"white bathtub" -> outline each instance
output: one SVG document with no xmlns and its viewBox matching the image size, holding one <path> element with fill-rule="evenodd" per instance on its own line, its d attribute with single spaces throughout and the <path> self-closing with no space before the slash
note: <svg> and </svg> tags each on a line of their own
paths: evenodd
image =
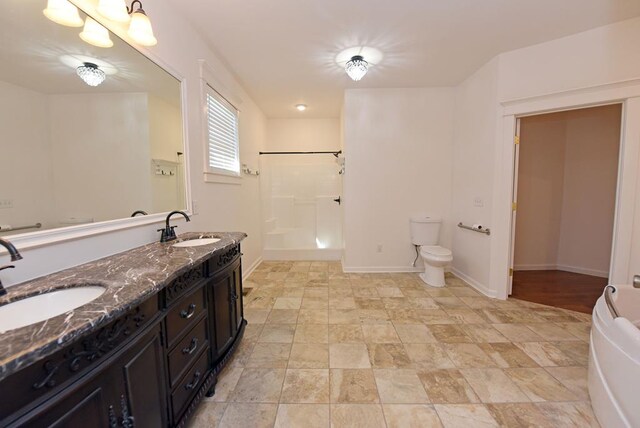
<svg viewBox="0 0 640 428">
<path fill-rule="evenodd" d="M 640 426 L 640 289 L 635 289 L 630 285 L 615 285 L 616 291 L 611 295 L 614 308 L 619 312 L 619 317 L 614 317 L 605 300 L 606 289 L 594 307 L 591 333 L 588 386 L 594 412 L 602 426 L 608 428 L 627 427 L 632 428 Z"/>
</svg>

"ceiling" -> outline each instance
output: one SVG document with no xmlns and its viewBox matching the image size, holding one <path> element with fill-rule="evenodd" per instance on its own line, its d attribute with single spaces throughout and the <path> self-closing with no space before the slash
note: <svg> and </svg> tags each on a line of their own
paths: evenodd
<svg viewBox="0 0 640 428">
<path fill-rule="evenodd" d="M 229 66 L 254 100 L 268 117 L 338 117 L 345 88 L 415 87 L 456 85 L 497 54 L 503 52 L 550 40 L 640 15 L 640 2 L 636 0 L 276 0 L 190 0 L 188 7 L 182 0 L 170 0 L 202 34 L 213 49 Z M 352 82 L 335 62 L 336 55 L 345 48 L 363 45 L 379 49 L 385 56 L 360 82 Z M 296 112 L 294 105 L 305 102 L 309 107 L 305 113 Z"/>
</svg>

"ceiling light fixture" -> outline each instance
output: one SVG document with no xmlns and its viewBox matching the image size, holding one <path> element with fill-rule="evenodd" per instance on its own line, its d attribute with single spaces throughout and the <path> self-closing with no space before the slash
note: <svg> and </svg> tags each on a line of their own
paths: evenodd
<svg viewBox="0 0 640 428">
<path fill-rule="evenodd" d="M 82 27 L 83 22 L 79 15 L 77 7 L 72 4 L 67 0 L 48 0 L 46 9 L 43 10 L 43 14 L 52 21 L 61 25 L 73 27 Z"/>
<path fill-rule="evenodd" d="M 368 71 L 368 62 L 360 55 L 355 55 L 345 64 L 345 70 L 346 72 L 352 80 L 357 81 L 361 80 Z"/>
<path fill-rule="evenodd" d="M 136 42 L 144 46 L 153 46 L 157 44 L 157 40 L 154 35 L 150 21 L 145 12 L 142 8 L 142 4 L 140 0 L 134 0 L 131 5 L 131 8 L 126 10 L 131 16 L 131 21 L 129 25 L 128 35 Z M 134 10 L 134 5 L 137 3 L 140 6 Z"/>
<path fill-rule="evenodd" d="M 304 104 L 298 104 L 295 106 L 298 111 L 302 111 L 301 112 L 306 110 L 307 108 L 308 107 Z"/>
<path fill-rule="evenodd" d="M 116 22 L 127 23 L 131 19 L 129 15 L 127 6 L 124 0 L 100 0 L 96 9 L 99 14 L 111 20 Z"/>
<path fill-rule="evenodd" d="M 88 85 L 94 87 L 98 86 L 105 81 L 106 75 L 104 71 L 100 70 L 96 64 L 88 62 L 85 62 L 83 65 L 78 67 L 76 71 L 78 76 Z"/>
<path fill-rule="evenodd" d="M 89 17 L 87 17 L 84 26 L 83 30 L 79 35 L 82 40 L 92 45 L 99 47 L 108 48 L 113 46 L 113 42 L 110 38 L 108 30 L 96 21 Z"/>
</svg>

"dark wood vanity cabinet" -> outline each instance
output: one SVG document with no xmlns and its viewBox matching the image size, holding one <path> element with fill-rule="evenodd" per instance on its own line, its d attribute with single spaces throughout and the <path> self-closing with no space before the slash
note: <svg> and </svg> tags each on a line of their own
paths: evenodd
<svg viewBox="0 0 640 428">
<path fill-rule="evenodd" d="M 164 366 L 160 324 L 156 324 L 119 352 L 115 353 L 98 368 L 33 409 L 9 426 L 42 427 L 86 427 L 89 420 L 94 427 L 126 427 L 128 422 L 136 420 L 135 427 L 162 427 L 168 425 L 165 417 Z"/>
<path fill-rule="evenodd" d="M 238 244 L 178 277 L 159 293 L 97 331 L 78 339 L 63 349 L 11 375 L 0 382 L 0 427 L 103 427 L 108 428 L 183 427 L 205 393 L 212 393 L 218 373 L 228 360 L 241 338 L 245 322 L 243 318 L 240 249 Z"/>
</svg>

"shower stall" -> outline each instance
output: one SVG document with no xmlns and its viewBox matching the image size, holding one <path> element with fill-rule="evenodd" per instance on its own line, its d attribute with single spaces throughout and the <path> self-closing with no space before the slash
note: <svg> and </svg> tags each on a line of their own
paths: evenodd
<svg viewBox="0 0 640 428">
<path fill-rule="evenodd" d="M 342 188 L 343 158 L 340 151 L 334 152 L 260 152 L 261 188 L 264 222 L 264 244 L 263 259 L 268 260 L 340 260 L 342 253 Z"/>
</svg>

